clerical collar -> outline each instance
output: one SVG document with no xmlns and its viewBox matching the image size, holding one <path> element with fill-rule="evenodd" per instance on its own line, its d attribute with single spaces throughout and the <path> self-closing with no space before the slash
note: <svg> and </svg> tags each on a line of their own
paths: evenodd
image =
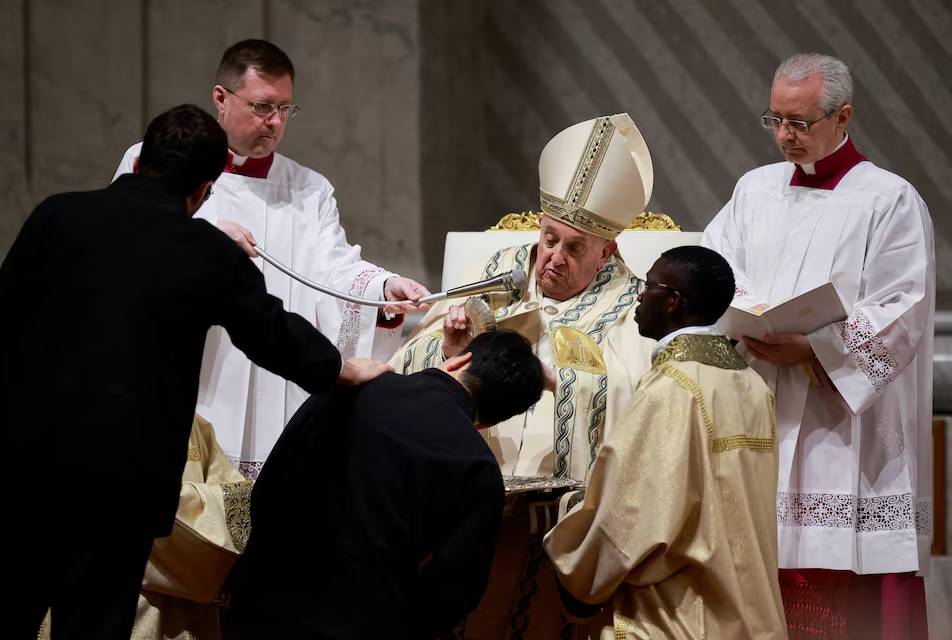
<svg viewBox="0 0 952 640">
<path fill-rule="evenodd" d="M 255 178 L 267 178 L 270 169 L 274 159 L 274 152 L 263 158 L 255 158 L 242 156 L 235 154 L 229 150 L 226 165 L 223 172 Z"/>
<path fill-rule="evenodd" d="M 652 361 L 657 354 L 675 338 L 680 335 L 688 334 L 718 336 L 724 334 L 714 325 L 707 325 L 705 326 L 688 326 L 674 331 L 668 334 L 659 340 L 652 352 Z"/>
<path fill-rule="evenodd" d="M 859 153 L 847 135 L 841 143 L 831 154 L 815 163 L 807 163 L 803 165 L 796 164 L 793 175 L 790 182 L 790 186 L 796 186 L 832 190 L 836 187 L 839 181 L 857 164 L 867 159 Z"/>
</svg>

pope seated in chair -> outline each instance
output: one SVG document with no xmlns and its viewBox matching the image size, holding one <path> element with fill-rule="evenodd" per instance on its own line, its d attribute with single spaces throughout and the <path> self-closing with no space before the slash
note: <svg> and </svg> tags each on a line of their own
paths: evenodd
<svg viewBox="0 0 952 640">
<path fill-rule="evenodd" d="M 473 274 L 475 281 L 518 268 L 527 272 L 528 286 L 522 294 L 488 294 L 463 306 L 444 304 L 433 306 L 409 342 L 399 349 L 389 364 L 399 373 L 410 374 L 436 365 L 460 352 L 482 324 L 514 329 L 529 339 L 548 371 L 548 390 L 531 410 L 483 432 L 505 475 L 569 478 L 584 482 L 607 431 L 627 404 L 636 382 L 649 367 L 652 343 L 625 326 L 635 303 L 637 280 L 616 251 L 615 237 L 643 210 L 652 190 L 653 173 L 650 155 L 641 134 L 627 113 L 581 122 L 559 133 L 545 147 L 540 158 L 541 233 L 538 242 L 500 250 Z M 556 638 L 564 627 L 551 569 L 543 560 L 541 538 L 546 529 L 546 506 L 515 498 L 507 507 L 489 588 L 476 612 L 466 620 L 466 638 L 503 638 L 514 632 L 525 638 Z"/>
</svg>

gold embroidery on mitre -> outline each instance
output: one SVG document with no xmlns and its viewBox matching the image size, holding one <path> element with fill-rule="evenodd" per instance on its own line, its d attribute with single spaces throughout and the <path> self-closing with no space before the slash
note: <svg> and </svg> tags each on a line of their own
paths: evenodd
<svg viewBox="0 0 952 640">
<path fill-rule="evenodd" d="M 585 205 L 593 183 L 607 151 L 610 141 L 615 129 L 614 125 L 608 117 L 598 118 L 594 124 L 584 154 L 577 165 L 574 177 L 565 195 L 565 201 L 568 206 L 581 208 Z"/>
<path fill-rule="evenodd" d="M 571 327 L 559 326 L 552 334 L 554 358 L 554 365 L 558 368 L 567 368 L 584 371 L 598 375 L 607 375 L 607 369 L 599 345 L 585 333 Z"/>
<path fill-rule="evenodd" d="M 580 206 L 573 206 L 561 199 L 546 193 L 540 189 L 540 201 L 543 212 L 569 225 L 606 239 L 613 239 L 624 230 L 624 227 L 602 217 Z"/>
<path fill-rule="evenodd" d="M 615 129 L 614 125 L 609 117 L 602 117 L 595 121 L 584 151 L 579 160 L 573 177 L 563 199 L 540 190 L 541 209 L 544 213 L 578 228 L 602 237 L 613 239 L 625 228 L 584 208 L 593 184 L 606 153 Z"/>
<path fill-rule="evenodd" d="M 187 461 L 201 461 L 202 458 L 200 448 L 196 445 L 190 443 L 187 450 Z"/>
</svg>

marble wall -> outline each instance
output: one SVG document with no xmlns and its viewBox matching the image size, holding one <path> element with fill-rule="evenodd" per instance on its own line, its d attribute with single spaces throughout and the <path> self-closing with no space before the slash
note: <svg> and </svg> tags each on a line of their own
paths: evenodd
<svg viewBox="0 0 952 640">
<path fill-rule="evenodd" d="M 0 157 L 0 256 L 4 255 L 27 213 L 42 199 L 54 192 L 97 188 L 108 184 L 126 147 L 139 140 L 149 120 L 164 109 L 188 101 L 212 111 L 211 86 L 221 53 L 229 44 L 246 37 L 268 37 L 284 49 L 296 64 L 295 98 L 303 109 L 289 125 L 280 151 L 325 174 L 336 187 L 344 223 L 351 241 L 364 245 L 366 257 L 421 279 L 427 279 L 422 260 L 419 171 L 419 3 L 366 1 L 298 2 L 287 0 L 145 0 L 118 4 L 106 0 L 26 0 L 0 3 L 0 68 L 11 81 L 10 100 L 0 101 L 0 130 L 10 151 Z"/>
</svg>

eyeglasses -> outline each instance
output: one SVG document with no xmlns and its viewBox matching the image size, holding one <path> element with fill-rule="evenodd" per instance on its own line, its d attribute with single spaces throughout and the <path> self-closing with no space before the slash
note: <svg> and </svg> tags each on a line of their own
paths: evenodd
<svg viewBox="0 0 952 640">
<path fill-rule="evenodd" d="M 204 196 L 202 200 L 202 203 L 206 202 L 212 194 L 213 190 L 211 186 L 210 185 L 207 191 L 206 191 Z"/>
<path fill-rule="evenodd" d="M 282 120 L 286 120 L 294 117 L 301 107 L 292 103 L 277 105 L 265 102 L 251 101 L 243 97 L 226 87 L 222 87 L 226 91 L 246 103 L 254 115 L 266 119 L 271 117 L 277 112 Z"/>
<path fill-rule="evenodd" d="M 676 293 L 682 293 L 676 288 L 666 284 L 645 280 L 640 278 L 636 278 L 635 287 L 635 292 L 637 296 L 642 296 L 649 288 L 661 288 L 669 290 Z"/>
<path fill-rule="evenodd" d="M 787 126 L 790 131 L 799 134 L 807 134 L 812 125 L 831 116 L 839 110 L 839 106 L 819 118 L 812 121 L 794 120 L 768 115 L 769 109 L 768 107 L 760 118 L 763 129 L 774 130 L 779 129 L 782 125 Z"/>
</svg>

